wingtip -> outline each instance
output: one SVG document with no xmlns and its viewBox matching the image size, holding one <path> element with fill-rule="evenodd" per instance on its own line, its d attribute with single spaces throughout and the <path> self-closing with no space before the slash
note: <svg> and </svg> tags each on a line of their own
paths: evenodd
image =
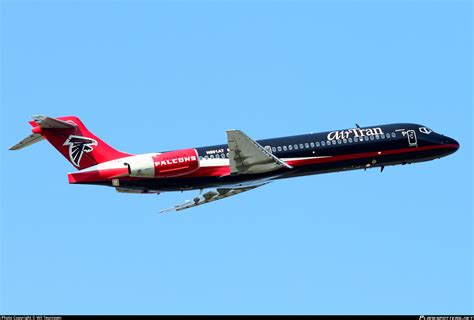
<svg viewBox="0 0 474 320">
<path fill-rule="evenodd" d="M 175 211 L 175 208 L 170 208 L 166 209 L 159 211 L 159 214 L 163 215 L 171 212 Z"/>
</svg>

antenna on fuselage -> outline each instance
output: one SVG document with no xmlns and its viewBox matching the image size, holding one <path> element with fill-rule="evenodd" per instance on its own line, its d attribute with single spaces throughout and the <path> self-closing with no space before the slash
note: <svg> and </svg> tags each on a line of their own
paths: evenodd
<svg viewBox="0 0 474 320">
<path fill-rule="evenodd" d="M 358 123 L 354 124 L 356 125 L 356 127 L 360 129 L 361 128 Z"/>
</svg>

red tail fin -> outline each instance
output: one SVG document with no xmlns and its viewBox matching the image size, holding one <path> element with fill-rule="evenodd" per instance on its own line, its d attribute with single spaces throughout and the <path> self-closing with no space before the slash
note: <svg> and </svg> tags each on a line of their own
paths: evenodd
<svg viewBox="0 0 474 320">
<path fill-rule="evenodd" d="M 70 162 L 78 169 L 83 169 L 107 161 L 125 157 L 131 155 L 116 150 L 89 131 L 78 117 L 70 116 L 54 118 L 39 116 L 35 116 L 31 122 L 33 134 L 12 148 L 13 149 L 18 149 L 38 141 L 43 137 L 47 140 Z"/>
</svg>

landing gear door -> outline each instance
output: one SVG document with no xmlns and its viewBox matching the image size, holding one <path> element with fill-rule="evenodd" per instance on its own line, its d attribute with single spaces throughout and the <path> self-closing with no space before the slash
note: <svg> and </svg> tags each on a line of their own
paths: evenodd
<svg viewBox="0 0 474 320">
<path fill-rule="evenodd" d="M 413 130 L 409 130 L 406 133 L 407 138 L 408 136 L 408 143 L 410 147 L 417 147 L 417 139 L 416 132 Z"/>
</svg>

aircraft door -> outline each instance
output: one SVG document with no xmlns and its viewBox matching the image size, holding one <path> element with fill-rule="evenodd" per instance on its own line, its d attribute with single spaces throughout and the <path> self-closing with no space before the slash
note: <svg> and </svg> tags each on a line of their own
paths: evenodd
<svg viewBox="0 0 474 320">
<path fill-rule="evenodd" d="M 408 130 L 407 132 L 406 130 L 406 135 L 408 138 L 408 143 L 410 147 L 416 147 L 417 145 L 417 139 L 416 132 L 413 130 Z"/>
</svg>

